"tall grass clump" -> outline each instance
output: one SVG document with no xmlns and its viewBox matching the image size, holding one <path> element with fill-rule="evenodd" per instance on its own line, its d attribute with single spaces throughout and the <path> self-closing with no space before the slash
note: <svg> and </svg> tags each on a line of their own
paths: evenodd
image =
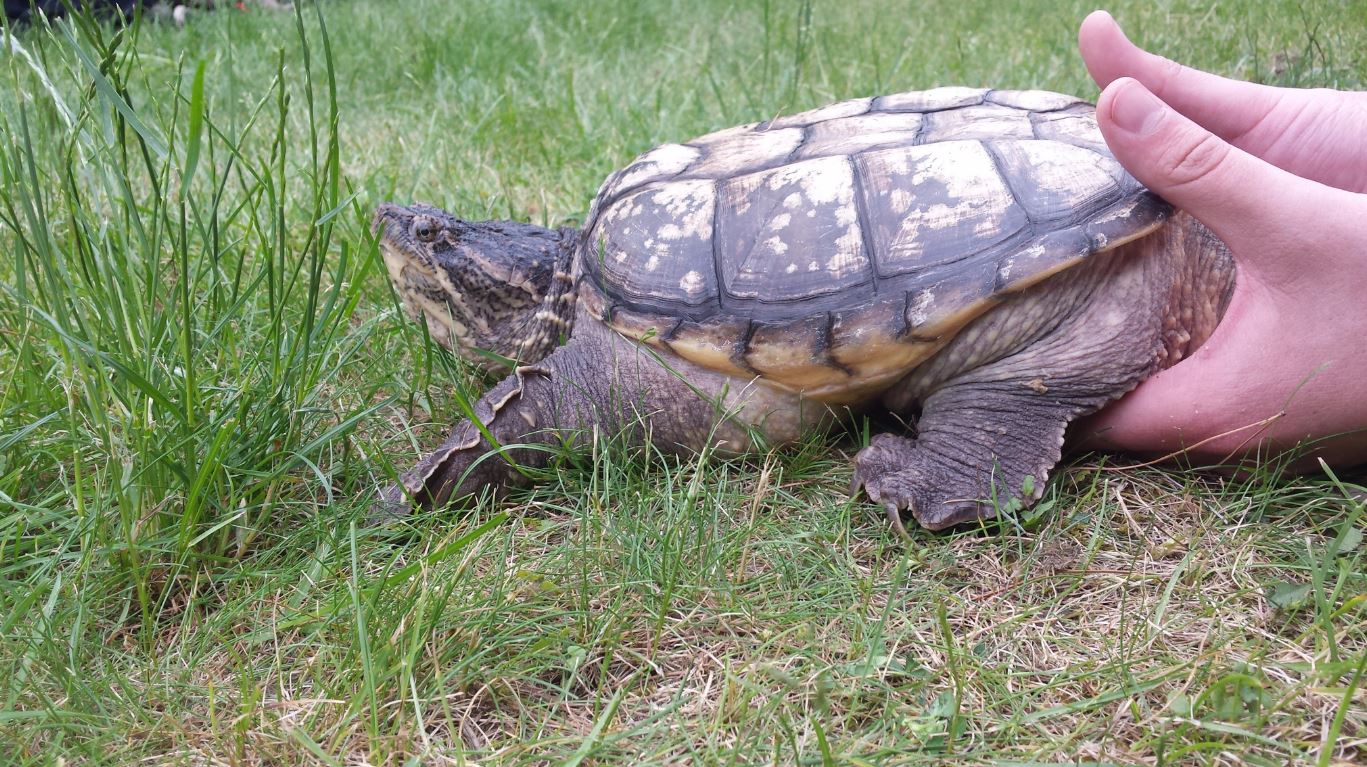
<svg viewBox="0 0 1367 767">
<path fill-rule="evenodd" d="M 107 604 L 146 629 L 171 598 L 205 587 L 204 575 L 251 550 L 266 526 L 307 517 L 356 484 L 358 468 L 349 435 L 372 408 L 369 391 L 342 393 L 346 366 L 354 364 L 371 327 L 350 321 L 376 260 L 365 242 L 335 236 L 340 217 L 360 216 L 340 169 L 337 101 L 327 26 L 300 13 L 295 19 L 300 56 L 276 55 L 274 79 L 265 85 L 233 83 L 234 68 L 186 54 L 179 61 L 149 60 L 138 51 L 139 25 L 110 27 L 86 16 L 7 38 L 5 109 L 0 110 L 0 220 L 6 258 L 0 268 L 0 555 L 6 583 L 21 584 L 37 570 L 82 563 L 77 575 L 100 572 L 92 582 L 118 592 Z M 13 626 L 81 584 L 57 581 L 56 590 L 15 601 L 5 622 Z M 218 91 L 242 95 L 237 102 L 206 96 L 209 78 L 225 78 Z"/>
</svg>

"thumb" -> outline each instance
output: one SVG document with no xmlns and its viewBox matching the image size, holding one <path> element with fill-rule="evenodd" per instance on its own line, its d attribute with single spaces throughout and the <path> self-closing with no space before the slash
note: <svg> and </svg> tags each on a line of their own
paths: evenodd
<svg viewBox="0 0 1367 767">
<path fill-rule="evenodd" d="M 1195 216 L 1235 251 L 1247 254 L 1271 253 L 1303 243 L 1310 222 L 1330 190 L 1264 162 L 1231 145 L 1168 106 L 1133 78 L 1119 78 L 1106 87 L 1097 104 L 1097 119 L 1106 142 L 1118 161 L 1136 178 L 1165 200 Z"/>
</svg>

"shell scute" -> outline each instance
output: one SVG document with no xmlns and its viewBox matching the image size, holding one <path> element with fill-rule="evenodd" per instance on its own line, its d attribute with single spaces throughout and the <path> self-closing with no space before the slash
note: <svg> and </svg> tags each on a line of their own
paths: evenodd
<svg viewBox="0 0 1367 767">
<path fill-rule="evenodd" d="M 873 98 L 858 98 L 835 103 L 790 115 L 781 116 L 761 125 L 767 129 L 802 127 L 840 118 L 848 118 L 864 114 L 872 107 Z"/>
<path fill-rule="evenodd" d="M 635 188 L 650 183 L 670 179 L 683 172 L 703 154 L 698 148 L 678 144 L 665 144 L 643 155 L 614 176 L 602 191 L 608 196 L 612 196 L 619 190 Z"/>
<path fill-rule="evenodd" d="M 1086 105 L 1084 101 L 1074 96 L 1041 90 L 994 90 L 986 95 L 986 101 L 1003 106 L 1031 112 L 1049 112 L 1077 105 Z"/>
<path fill-rule="evenodd" d="M 833 401 L 857 402 L 867 390 L 882 387 L 901 377 L 905 372 L 929 357 L 943 345 L 942 339 L 913 337 L 908 331 L 906 317 L 909 295 L 894 295 L 880 298 L 869 305 L 830 313 L 833 319 L 828 335 L 828 354 L 844 370 L 849 371 L 849 380 Z M 815 387 L 807 387 L 806 391 L 822 391 Z"/>
<path fill-rule="evenodd" d="M 1127 175 L 1113 157 L 1068 144 L 1038 141 L 1000 141 L 989 144 L 1005 176 L 1012 187 L 1018 202 L 1031 220 L 1037 223 L 1064 220 L 1077 220 L 1092 214 L 1103 205 L 1112 202 L 1126 191 L 1122 185 Z"/>
<path fill-rule="evenodd" d="M 877 112 L 839 120 L 833 120 L 812 125 L 808 130 L 806 140 L 793 156 L 795 161 L 820 157 L 853 155 L 866 150 L 896 146 L 906 146 L 914 144 L 923 127 L 924 116 L 917 112 L 897 113 Z"/>
<path fill-rule="evenodd" d="M 1124 199 L 1083 224 L 1091 247 L 1089 253 L 1117 247 L 1151 232 L 1169 218 L 1172 212 L 1171 205 L 1147 190 L 1140 187 L 1136 195 Z"/>
<path fill-rule="evenodd" d="M 875 259 L 880 277 L 929 272 L 1005 242 L 1029 225 L 1026 214 L 1014 201 L 1011 190 L 986 148 L 977 141 L 956 141 L 934 145 L 883 150 L 861 154 L 857 159 L 864 182 Z"/>
<path fill-rule="evenodd" d="M 1070 144 L 1108 155 L 1111 154 L 1100 133 L 1093 109 L 1089 105 L 1083 108 L 1072 108 L 1061 111 L 1033 115 L 1032 121 L 1036 138 Z"/>
<path fill-rule="evenodd" d="M 992 293 L 1002 293 L 1021 290 L 1075 263 L 1086 256 L 1091 250 L 1091 239 L 1083 227 L 1073 227 L 1051 232 L 1028 245 L 1002 258 L 997 267 Z"/>
<path fill-rule="evenodd" d="M 875 99 L 874 108 L 880 111 L 925 113 L 978 105 L 984 102 L 988 89 L 949 86 L 927 90 L 886 95 Z"/>
<path fill-rule="evenodd" d="M 687 170 L 686 177 L 718 179 L 729 178 L 761 168 L 774 166 L 784 163 L 803 141 L 802 129 L 792 127 L 766 130 L 753 129 L 744 133 L 725 137 L 709 136 L 691 142 L 691 146 L 700 151 L 700 156 Z"/>
<path fill-rule="evenodd" d="M 873 280 L 870 258 L 866 251 L 856 205 L 853 171 L 846 157 L 830 157 L 787 165 L 776 169 L 732 179 L 722 185 L 717 215 L 718 266 L 725 298 L 782 302 L 838 292 Z"/>
<path fill-rule="evenodd" d="M 745 350 L 755 325 L 751 320 L 739 318 L 732 315 L 715 315 L 702 320 L 684 320 L 676 324 L 672 330 L 661 336 L 663 343 L 672 351 L 684 358 L 711 370 L 731 375 L 743 379 L 753 378 L 756 374 L 745 361 Z"/>
<path fill-rule="evenodd" d="M 696 307 L 716 300 L 717 286 L 711 257 L 716 183 L 706 180 L 690 180 L 645 189 L 626 196 L 603 212 L 581 255 L 585 267 L 602 275 L 602 279 L 625 297 L 639 300 L 662 299 Z"/>
<path fill-rule="evenodd" d="M 920 140 L 925 144 L 970 139 L 1029 139 L 1035 137 L 1029 112 L 995 104 L 984 104 L 957 109 L 934 112 L 926 115 L 926 124 Z"/>
<path fill-rule="evenodd" d="M 747 366 L 758 374 L 772 380 L 783 381 L 787 387 L 797 390 L 808 390 L 825 387 L 838 387 L 848 382 L 851 374 L 829 356 L 830 315 L 818 314 L 794 323 L 765 324 L 757 322 L 749 338 L 745 355 Z"/>
<path fill-rule="evenodd" d="M 981 313 L 1002 299 L 996 288 L 998 267 L 995 259 L 982 259 L 961 265 L 958 271 L 939 275 L 923 282 L 922 287 L 908 294 L 905 310 L 905 319 L 908 336 L 923 342 L 936 343 L 945 341 L 969 318 Z"/>
</svg>

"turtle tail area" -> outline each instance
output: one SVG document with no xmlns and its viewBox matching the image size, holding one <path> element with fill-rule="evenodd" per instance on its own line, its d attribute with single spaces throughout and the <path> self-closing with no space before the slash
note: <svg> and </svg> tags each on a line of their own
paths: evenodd
<svg viewBox="0 0 1367 767">
<path fill-rule="evenodd" d="M 1173 284 L 1169 301 L 1162 314 L 1164 351 L 1160 366 L 1164 368 L 1171 367 L 1192 354 L 1210 337 L 1222 319 L 1231 301 L 1237 277 L 1235 263 L 1227 246 L 1213 233 L 1188 213 L 1179 212 L 1165 234 L 1168 240 L 1160 245 L 1170 252 L 1188 254 L 1176 264 L 1180 272 Z"/>
</svg>

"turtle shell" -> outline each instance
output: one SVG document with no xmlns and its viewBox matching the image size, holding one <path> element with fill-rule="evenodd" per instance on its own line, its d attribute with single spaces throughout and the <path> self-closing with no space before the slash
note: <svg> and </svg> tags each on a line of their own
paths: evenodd
<svg viewBox="0 0 1367 767">
<path fill-rule="evenodd" d="M 1090 103 L 1051 92 L 942 88 L 846 101 L 657 148 L 607 178 L 590 209 L 578 260 L 580 299 L 587 310 L 618 331 L 712 369 L 833 402 L 852 401 L 895 380 L 943 346 L 957 330 L 1007 297 L 1065 268 L 1157 229 L 1172 209 L 1126 173 L 1103 144 Z"/>
</svg>

